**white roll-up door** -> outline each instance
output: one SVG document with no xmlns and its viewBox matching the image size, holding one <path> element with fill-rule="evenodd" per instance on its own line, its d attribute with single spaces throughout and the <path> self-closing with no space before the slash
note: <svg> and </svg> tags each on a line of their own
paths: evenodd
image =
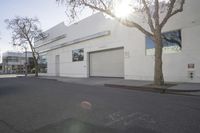
<svg viewBox="0 0 200 133">
<path fill-rule="evenodd" d="M 90 76 L 94 76 L 111 77 L 124 77 L 124 52 L 122 48 L 121 49 L 117 49 L 107 50 L 103 51 L 95 52 L 90 53 Z"/>
</svg>

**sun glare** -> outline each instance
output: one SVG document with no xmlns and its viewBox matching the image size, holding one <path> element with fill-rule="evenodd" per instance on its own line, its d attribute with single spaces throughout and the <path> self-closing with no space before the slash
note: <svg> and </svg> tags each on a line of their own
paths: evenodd
<svg viewBox="0 0 200 133">
<path fill-rule="evenodd" d="M 114 9 L 114 13 L 117 17 L 122 18 L 126 18 L 130 15 L 132 10 L 131 9 L 130 1 L 132 0 L 120 0 L 122 1 L 117 1 L 119 2 L 115 3 Z"/>
</svg>

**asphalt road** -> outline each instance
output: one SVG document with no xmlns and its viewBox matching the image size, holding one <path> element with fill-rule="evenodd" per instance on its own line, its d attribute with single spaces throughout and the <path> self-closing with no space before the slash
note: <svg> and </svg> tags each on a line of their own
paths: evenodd
<svg viewBox="0 0 200 133">
<path fill-rule="evenodd" d="M 9 78 L 3 79 L 0 79 L 0 133 L 200 133 L 200 97 L 163 94 L 148 92 L 141 92 L 116 88 L 112 88 L 99 86 L 90 86 L 74 84 L 64 83 L 53 80 L 30 78 Z M 80 105 L 82 101 L 88 101 L 92 106 L 87 105 L 83 106 Z"/>
</svg>

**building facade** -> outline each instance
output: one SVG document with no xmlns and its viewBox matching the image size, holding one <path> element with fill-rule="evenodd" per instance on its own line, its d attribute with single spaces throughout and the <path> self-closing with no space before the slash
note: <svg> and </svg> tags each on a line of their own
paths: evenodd
<svg viewBox="0 0 200 133">
<path fill-rule="evenodd" d="M 25 66 L 26 60 L 25 56 L 26 57 L 25 53 L 15 52 L 6 52 L 2 54 L 1 72 L 1 73 L 8 74 L 20 74 L 25 73 Z M 28 72 L 30 72 L 33 67 L 33 61 L 32 54 L 31 52 L 27 52 L 27 62 Z"/>
<path fill-rule="evenodd" d="M 121 77 L 126 79 L 143 80 L 153 80 L 154 72 L 154 45 L 151 38 L 146 36 L 136 29 L 124 26 L 112 19 L 105 17 L 101 12 L 91 16 L 72 25 L 66 26 L 63 22 L 46 31 L 47 35 L 46 39 L 35 41 L 35 47 L 42 57 L 47 59 L 47 74 L 50 76 L 85 77 L 95 76 L 106 77 Z M 191 2 L 186 1 L 183 12 L 178 14 L 169 20 L 163 31 L 163 68 L 164 78 L 166 81 L 183 82 L 200 82 L 200 44 L 199 46 L 200 38 L 200 8 L 197 6 L 200 5 L 200 1 L 196 0 L 192 0 Z"/>
</svg>

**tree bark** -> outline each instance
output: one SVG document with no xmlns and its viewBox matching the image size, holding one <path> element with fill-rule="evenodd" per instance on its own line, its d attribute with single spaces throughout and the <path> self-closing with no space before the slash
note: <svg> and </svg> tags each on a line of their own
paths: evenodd
<svg viewBox="0 0 200 133">
<path fill-rule="evenodd" d="M 38 63 L 36 58 L 33 52 L 32 53 L 33 59 L 35 70 L 35 77 L 38 77 L 38 72 L 39 68 L 38 67 Z"/>
<path fill-rule="evenodd" d="M 31 49 L 34 63 L 35 71 L 35 77 L 38 77 L 39 68 L 38 64 L 38 60 L 36 58 L 34 48 L 29 38 L 27 36 L 27 39 L 29 43 L 29 45 Z"/>
<path fill-rule="evenodd" d="M 154 34 L 155 50 L 155 58 L 154 73 L 154 84 L 160 86 L 164 85 L 164 80 L 162 66 L 162 45 L 161 30 L 159 29 L 157 30 L 156 30 Z"/>
<path fill-rule="evenodd" d="M 39 68 L 38 63 L 36 60 L 35 69 L 35 77 L 38 77 Z"/>
</svg>

